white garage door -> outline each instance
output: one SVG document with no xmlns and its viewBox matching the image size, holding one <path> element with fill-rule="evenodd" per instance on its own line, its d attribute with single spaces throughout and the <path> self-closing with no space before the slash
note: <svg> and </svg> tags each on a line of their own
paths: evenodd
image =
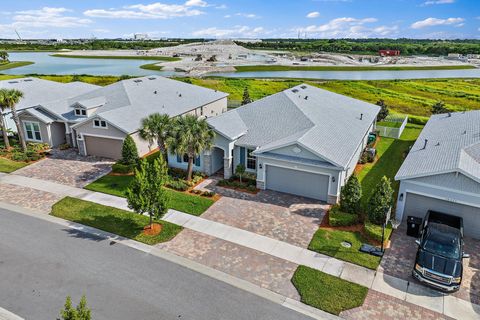
<svg viewBox="0 0 480 320">
<path fill-rule="evenodd" d="M 266 170 L 266 188 L 272 190 L 298 195 L 323 201 L 327 201 L 328 193 L 329 176 L 290 169 L 267 165 Z"/>
<path fill-rule="evenodd" d="M 90 155 L 112 159 L 117 160 L 121 158 L 121 151 L 123 143 L 123 140 L 105 138 L 90 136 L 84 136 L 85 138 L 86 154 Z"/>
<path fill-rule="evenodd" d="M 403 219 L 405 219 L 409 216 L 414 216 L 423 218 L 428 210 L 436 211 L 458 216 L 463 218 L 465 235 L 477 238 L 480 238 L 480 208 L 465 205 L 416 194 L 411 193 L 407 193 Z"/>
</svg>

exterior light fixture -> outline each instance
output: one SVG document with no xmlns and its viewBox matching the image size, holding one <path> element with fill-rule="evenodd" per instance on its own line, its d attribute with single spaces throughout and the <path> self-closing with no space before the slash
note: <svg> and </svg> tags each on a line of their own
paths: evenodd
<svg viewBox="0 0 480 320">
<path fill-rule="evenodd" d="M 404 195 L 402 192 L 399 197 L 399 201 L 403 201 Z"/>
<path fill-rule="evenodd" d="M 332 177 L 332 182 L 334 183 L 336 181 L 335 177 Z"/>
<path fill-rule="evenodd" d="M 263 164 L 261 163 L 259 163 L 259 169 L 263 169 Z"/>
</svg>

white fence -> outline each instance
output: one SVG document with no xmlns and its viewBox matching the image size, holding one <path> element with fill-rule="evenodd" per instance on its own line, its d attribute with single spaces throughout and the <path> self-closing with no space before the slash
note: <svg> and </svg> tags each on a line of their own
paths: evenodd
<svg viewBox="0 0 480 320">
<path fill-rule="evenodd" d="M 379 133 L 380 136 L 393 138 L 398 139 L 399 139 L 402 134 L 405 127 L 408 122 L 408 116 L 392 115 L 393 116 L 389 116 L 383 121 L 388 122 L 397 123 L 401 123 L 400 127 L 383 126 L 377 124 L 376 129 Z"/>
</svg>

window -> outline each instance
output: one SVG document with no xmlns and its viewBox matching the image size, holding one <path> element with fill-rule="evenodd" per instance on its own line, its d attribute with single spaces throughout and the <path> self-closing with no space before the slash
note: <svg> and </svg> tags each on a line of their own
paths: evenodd
<svg viewBox="0 0 480 320">
<path fill-rule="evenodd" d="M 185 154 L 182 156 L 181 156 L 177 154 L 176 156 L 177 158 L 177 162 L 180 163 L 188 163 L 189 159 L 187 154 Z M 201 161 L 200 156 L 197 156 L 194 160 L 194 165 L 197 166 L 197 167 L 201 165 Z"/>
<path fill-rule="evenodd" d="M 87 114 L 86 110 L 85 109 L 81 109 L 77 108 L 75 110 L 75 115 L 80 116 L 86 116 Z"/>
<path fill-rule="evenodd" d="M 106 121 L 97 119 L 95 119 L 93 123 L 93 126 L 97 128 L 107 128 L 107 124 Z"/>
<path fill-rule="evenodd" d="M 254 149 L 247 149 L 247 156 L 246 154 L 247 160 L 247 169 L 250 169 L 255 170 L 256 168 L 256 158 L 253 154 Z"/>
<path fill-rule="evenodd" d="M 38 122 L 24 122 L 25 131 L 27 140 L 38 141 L 42 141 L 40 129 L 39 124 Z"/>
<path fill-rule="evenodd" d="M 187 154 L 184 154 L 183 157 L 183 162 L 184 162 L 188 163 L 189 159 Z"/>
</svg>

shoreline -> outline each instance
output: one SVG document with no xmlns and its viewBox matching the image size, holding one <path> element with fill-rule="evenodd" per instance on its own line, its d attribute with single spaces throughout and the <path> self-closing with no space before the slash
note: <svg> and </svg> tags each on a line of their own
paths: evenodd
<svg viewBox="0 0 480 320">
<path fill-rule="evenodd" d="M 235 66 L 236 72 L 239 73 L 245 72 L 278 71 L 401 71 L 424 70 L 453 70 L 472 69 L 476 69 L 476 67 L 472 65 L 449 65 L 427 66 L 313 66 L 309 65 L 301 66 L 272 65 L 253 65 L 251 66 Z"/>
<path fill-rule="evenodd" d="M 13 61 L 2 64 L 0 64 L 0 71 L 5 70 L 21 67 L 34 64 L 34 62 L 28 61 Z"/>
</svg>

